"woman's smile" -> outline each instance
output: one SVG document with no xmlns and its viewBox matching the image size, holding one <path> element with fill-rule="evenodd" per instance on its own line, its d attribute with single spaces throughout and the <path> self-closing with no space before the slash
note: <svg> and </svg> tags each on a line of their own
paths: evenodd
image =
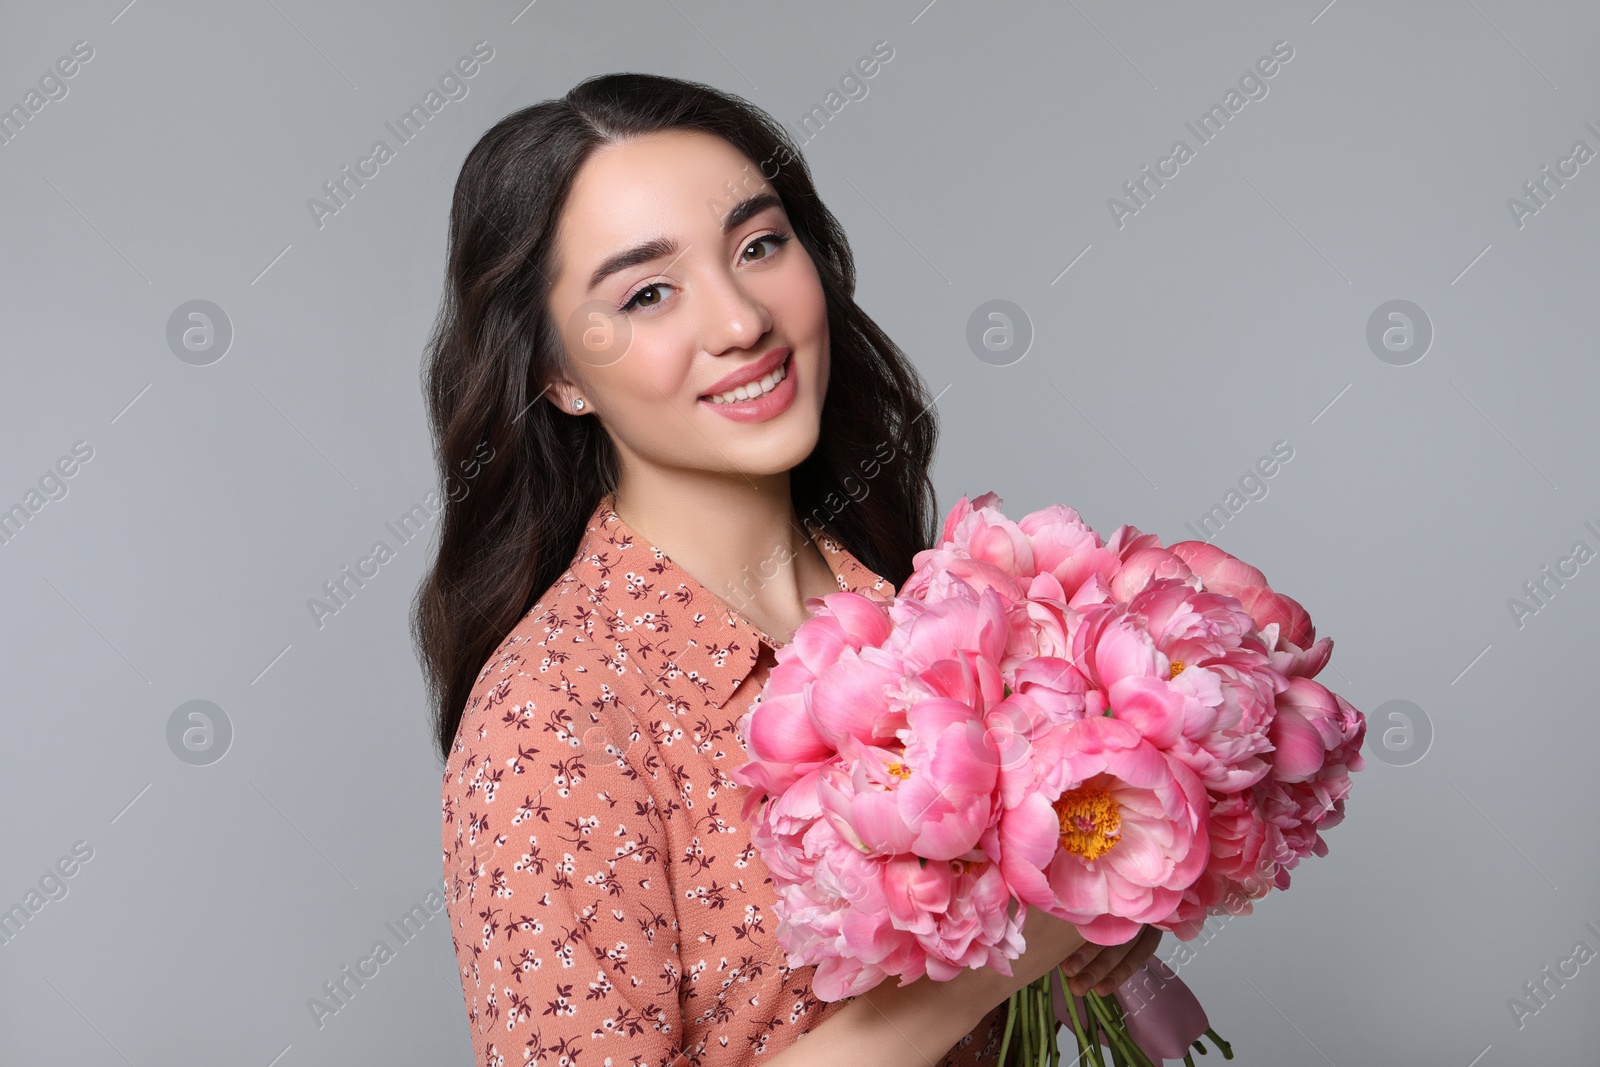
<svg viewBox="0 0 1600 1067">
<path fill-rule="evenodd" d="M 719 415 L 740 422 L 760 422 L 774 417 L 788 409 L 796 396 L 797 391 L 792 354 L 788 349 L 779 350 L 782 360 L 775 369 L 768 371 L 757 378 L 713 394 L 702 394 L 700 402 L 711 406 Z"/>
</svg>

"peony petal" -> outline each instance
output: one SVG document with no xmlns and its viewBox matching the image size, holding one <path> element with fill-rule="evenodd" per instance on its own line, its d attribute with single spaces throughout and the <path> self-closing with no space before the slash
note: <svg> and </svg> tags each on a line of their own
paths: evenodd
<svg viewBox="0 0 1600 1067">
<path fill-rule="evenodd" d="M 1125 943 L 1138 935 L 1143 924 L 1139 922 L 1117 916 L 1103 914 L 1087 922 L 1076 923 L 1079 933 L 1087 940 L 1101 946 L 1119 945 Z"/>
<path fill-rule="evenodd" d="M 849 802 L 848 819 L 857 837 L 865 847 L 877 853 L 894 854 L 911 851 L 916 833 L 903 821 L 894 791 L 857 792 Z"/>
<path fill-rule="evenodd" d="M 950 860 L 958 858 L 976 848 L 987 825 L 992 807 L 987 797 L 974 797 L 966 802 L 913 825 L 919 831 L 911 846 L 911 851 L 930 860 Z"/>
<path fill-rule="evenodd" d="M 1276 779 L 1283 782 L 1297 782 L 1307 780 L 1323 766 L 1326 752 L 1320 733 L 1300 712 L 1292 708 L 1280 708 L 1270 727 L 1270 735 L 1274 748 L 1272 755 L 1273 774 Z"/>
<path fill-rule="evenodd" d="M 748 725 L 748 744 L 752 754 L 765 761 L 791 763 L 824 759 L 834 754 L 834 747 L 823 739 L 806 708 L 804 700 L 797 696 L 764 699 L 753 709 Z"/>
<path fill-rule="evenodd" d="M 1155 677 L 1122 677 L 1110 686 L 1107 692 L 1114 718 L 1131 723 L 1151 744 L 1163 749 L 1171 747 L 1179 737 L 1184 721 L 1185 698 L 1166 682 Z"/>
<path fill-rule="evenodd" d="M 1154 677 L 1157 673 L 1157 650 L 1149 632 L 1136 624 L 1127 617 L 1121 617 L 1105 628 L 1094 648 L 1092 661 L 1095 673 L 1102 686 L 1107 688 L 1118 679 L 1130 676 L 1145 676 Z"/>
<path fill-rule="evenodd" d="M 1059 826 L 1057 818 L 1049 803 L 1042 795 L 1031 794 L 1016 807 L 1005 812 L 1000 818 L 998 835 L 999 867 L 1007 883 L 1021 901 L 1027 904 L 1043 907 L 1053 903 L 1054 894 L 1045 872 L 1058 850 Z"/>
<path fill-rule="evenodd" d="M 842 736 L 849 734 L 865 740 L 871 740 L 873 724 L 887 711 L 887 692 L 899 678 L 893 670 L 861 659 L 859 655 L 847 649 L 835 664 L 818 678 L 812 690 L 809 708 L 817 734 L 825 741 L 837 747 Z"/>
</svg>

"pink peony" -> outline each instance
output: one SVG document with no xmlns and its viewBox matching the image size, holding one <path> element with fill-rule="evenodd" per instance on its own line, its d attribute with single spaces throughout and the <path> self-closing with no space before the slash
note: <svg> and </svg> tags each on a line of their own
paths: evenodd
<svg viewBox="0 0 1600 1067">
<path fill-rule="evenodd" d="M 1214 798 L 1211 815 L 1211 860 L 1170 920 L 1159 925 L 1185 939 L 1195 937 L 1209 913 L 1250 914 L 1254 902 L 1274 888 L 1288 889 L 1291 870 L 1307 855 L 1325 855 L 1328 849 L 1320 831 L 1341 823 L 1350 783 L 1349 773 L 1365 767 L 1360 747 L 1365 731 L 1365 718 L 1342 698 L 1306 676 L 1294 676 L 1278 699 L 1270 730 L 1274 745 L 1271 774 L 1249 789 Z"/>
<path fill-rule="evenodd" d="M 863 659 L 860 652 L 879 645 L 893 632 L 886 604 L 859 594 L 841 591 L 821 597 L 811 616 L 777 652 L 764 691 L 739 720 L 737 728 L 750 753 L 750 761 L 731 772 L 735 781 L 751 787 L 742 812 L 747 820 L 763 795 L 777 795 L 836 754 L 840 735 L 855 727 L 871 735 L 871 725 L 888 713 L 886 687 L 896 676 L 893 670 Z M 819 706 L 816 683 L 825 677 Z"/>
<path fill-rule="evenodd" d="M 1076 924 L 1085 938 L 1100 944 L 1118 944 L 1135 936 L 1141 924 L 1165 919 L 1200 872 L 1207 857 L 1207 797 L 1201 782 L 1183 763 L 1158 749 L 1130 722 L 1098 714 L 1041 731 L 1031 742 L 1035 787 L 999 816 L 1000 865 L 1019 900 Z M 1172 712 L 1152 708 L 1152 717 Z M 1176 722 L 1164 728 L 1175 734 Z"/>
<path fill-rule="evenodd" d="M 1071 659 L 1081 665 L 1089 685 L 1088 712 L 1096 715 L 1109 705 L 1116 717 L 1144 723 L 1141 709 L 1154 699 L 1177 708 L 1178 733 L 1152 735 L 1152 740 L 1184 762 L 1212 791 L 1230 792 L 1249 787 L 1267 774 L 1272 743 L 1265 730 L 1273 714 L 1275 693 L 1288 683 L 1271 666 L 1261 641 L 1251 633 L 1251 621 L 1233 598 L 1194 590 L 1178 579 L 1159 579 L 1143 587 L 1126 605 L 1109 602 L 1084 609 L 1073 631 Z M 1123 694 L 1142 693 L 1131 705 Z"/>
<path fill-rule="evenodd" d="M 1170 918 L 1154 925 L 1175 933 L 1182 941 L 1194 938 L 1210 914 L 1250 914 L 1254 901 L 1266 895 L 1274 886 L 1277 869 L 1268 849 L 1269 829 L 1258 798 L 1268 786 L 1260 784 L 1249 790 L 1213 797 L 1209 828 L 1210 857 L 1201 875 L 1185 894 Z"/>
<path fill-rule="evenodd" d="M 1319 831 L 1340 824 L 1344 815 L 1344 800 L 1351 786 L 1349 774 L 1366 766 L 1360 751 L 1366 728 L 1365 717 L 1341 697 L 1311 679 L 1297 676 L 1280 699 L 1274 725 L 1282 756 L 1265 788 L 1262 806 L 1268 826 L 1268 849 L 1278 865 L 1276 887 L 1288 889 L 1290 872 L 1305 855 L 1325 855 L 1328 848 Z"/>
<path fill-rule="evenodd" d="M 900 597 L 911 599 L 937 599 L 930 589 L 950 574 L 980 589 L 987 585 L 1018 591 L 1008 599 L 1013 599 L 1038 575 L 1050 575 L 1062 591 L 1061 600 L 1070 600 L 1090 578 L 1109 579 L 1120 563 L 1115 552 L 1107 550 L 1094 530 L 1072 508 L 1058 504 L 1031 513 L 1015 523 L 999 511 L 1000 498 L 991 491 L 973 500 L 964 497 L 950 510 L 943 527 L 940 544 L 917 554 L 913 559 L 914 571 L 901 588 Z"/>
<path fill-rule="evenodd" d="M 1168 550 L 1181 558 L 1200 579 L 1206 589 L 1236 597 L 1250 614 L 1258 629 L 1265 635 L 1270 631 L 1269 644 L 1275 654 L 1274 664 L 1284 675 L 1314 677 L 1326 663 L 1332 651 L 1331 638 L 1318 639 L 1309 615 L 1296 600 L 1272 590 L 1262 572 L 1223 550 L 1205 542 L 1191 540 L 1176 543 Z"/>
</svg>

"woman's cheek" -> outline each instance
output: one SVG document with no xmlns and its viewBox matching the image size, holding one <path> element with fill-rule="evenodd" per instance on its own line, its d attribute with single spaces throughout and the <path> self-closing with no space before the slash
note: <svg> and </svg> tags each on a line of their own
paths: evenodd
<svg viewBox="0 0 1600 1067">
<path fill-rule="evenodd" d="M 618 362 L 615 387 L 632 396 L 637 405 L 646 409 L 675 404 L 690 391 L 686 361 L 681 356 L 681 346 L 642 343 L 637 329 L 626 359 Z"/>
</svg>

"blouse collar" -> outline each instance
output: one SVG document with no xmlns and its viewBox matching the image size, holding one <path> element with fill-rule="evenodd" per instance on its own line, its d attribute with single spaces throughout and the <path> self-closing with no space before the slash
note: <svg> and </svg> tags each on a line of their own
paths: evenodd
<svg viewBox="0 0 1600 1067">
<path fill-rule="evenodd" d="M 776 650 L 779 645 L 727 601 L 694 578 L 651 542 L 628 526 L 613 509 L 614 494 L 605 493 L 592 513 L 570 572 L 593 593 L 592 601 L 604 612 L 618 632 L 636 630 L 651 648 L 637 650 L 638 664 L 663 697 L 667 680 L 682 676 L 710 702 L 720 708 L 755 666 L 761 642 Z M 808 518 L 803 520 L 807 533 L 831 568 L 840 589 L 886 601 L 894 595 L 895 585 L 873 571 Z"/>
</svg>

